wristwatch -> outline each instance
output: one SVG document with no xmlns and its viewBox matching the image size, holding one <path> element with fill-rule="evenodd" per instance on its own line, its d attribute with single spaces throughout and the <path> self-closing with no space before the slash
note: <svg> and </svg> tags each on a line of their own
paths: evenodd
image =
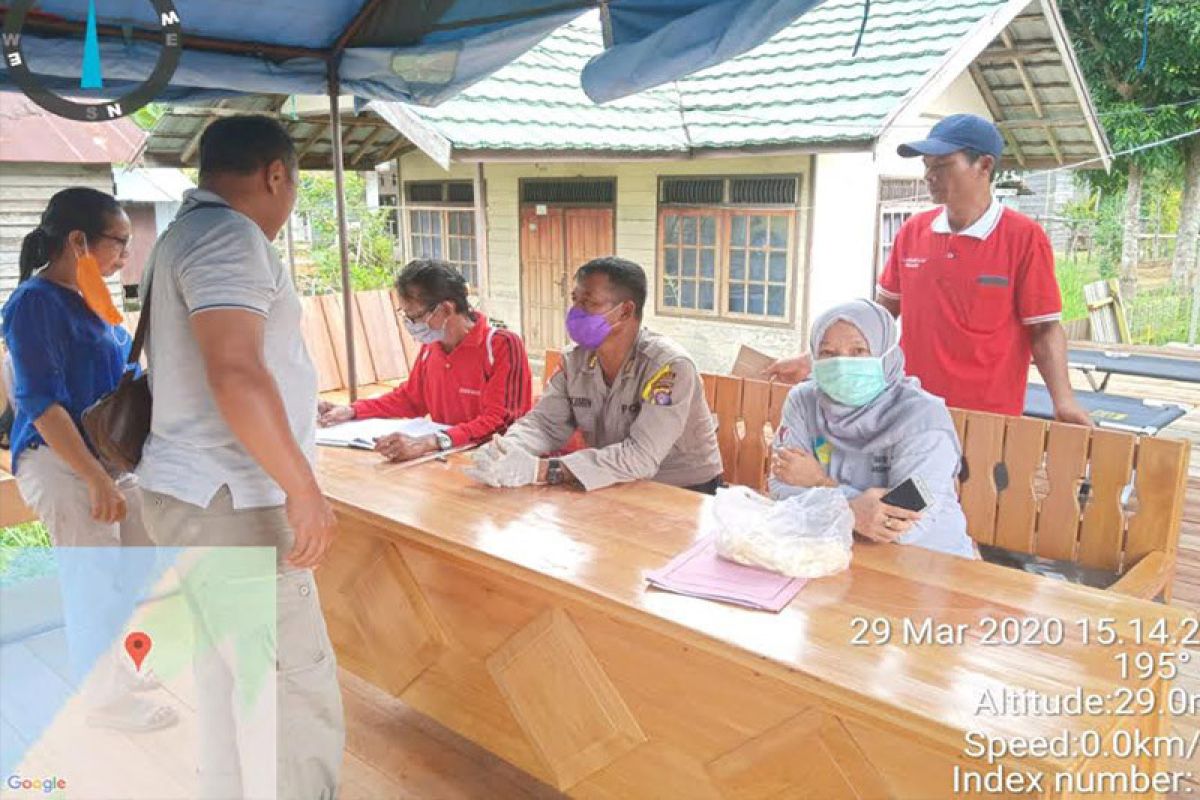
<svg viewBox="0 0 1200 800">
<path fill-rule="evenodd" d="M 440 431 L 435 433 L 436 443 L 439 451 L 445 451 L 450 449 L 453 445 L 451 437 L 444 432 Z"/>
<path fill-rule="evenodd" d="M 547 462 L 547 467 L 546 482 L 550 485 L 555 485 L 563 483 L 565 479 L 565 471 L 564 466 L 561 460 L 556 458 L 550 458 Z"/>
</svg>

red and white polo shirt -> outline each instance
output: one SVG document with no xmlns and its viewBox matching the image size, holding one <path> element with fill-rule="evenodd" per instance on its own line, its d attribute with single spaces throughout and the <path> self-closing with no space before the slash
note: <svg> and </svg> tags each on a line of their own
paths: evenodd
<svg viewBox="0 0 1200 800">
<path fill-rule="evenodd" d="M 944 208 L 913 215 L 900 229 L 877 289 L 881 297 L 900 301 L 902 325 L 901 345 L 909 374 L 918 377 L 926 390 L 945 399 L 949 406 L 1014 415 L 1023 413 L 1031 351 L 1030 325 L 1061 320 L 1062 299 L 1055 275 L 1053 249 L 1044 231 L 1035 221 L 994 201 L 978 222 L 953 234 Z"/>
<path fill-rule="evenodd" d="M 509 330 L 490 326 L 485 316 L 478 314 L 474 326 L 462 341 L 448 354 L 439 342 L 423 346 L 406 381 L 393 391 L 380 397 L 355 401 L 352 406 L 359 419 L 378 417 L 409 418 L 429 415 L 433 421 L 453 426 L 446 432 L 455 447 L 487 440 L 494 434 L 503 433 L 511 423 L 528 412 L 531 406 L 532 388 L 531 372 L 523 342 L 517 334 Z"/>
</svg>

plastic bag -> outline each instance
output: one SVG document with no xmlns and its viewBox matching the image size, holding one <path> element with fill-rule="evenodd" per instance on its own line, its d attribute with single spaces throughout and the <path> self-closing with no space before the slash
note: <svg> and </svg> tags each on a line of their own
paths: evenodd
<svg viewBox="0 0 1200 800">
<path fill-rule="evenodd" d="M 763 496 L 742 485 L 718 489 L 713 507 L 717 530 L 716 543 L 718 555 L 741 564 L 762 567 L 791 577 L 813 578 L 834 574 L 848 568 L 851 559 L 853 514 L 844 496 L 835 489 L 818 488 L 778 501 Z"/>
</svg>

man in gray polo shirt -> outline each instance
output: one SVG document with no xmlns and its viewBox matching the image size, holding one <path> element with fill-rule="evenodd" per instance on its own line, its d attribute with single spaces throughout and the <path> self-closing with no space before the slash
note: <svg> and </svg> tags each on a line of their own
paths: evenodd
<svg viewBox="0 0 1200 800">
<path fill-rule="evenodd" d="M 200 188 L 189 193 L 174 223 L 156 245 L 146 271 L 151 294 L 147 350 L 154 403 L 151 433 L 137 472 L 146 495 L 145 523 L 158 545 L 187 547 L 264 546 L 277 548 L 277 727 L 287 735 L 255 728 L 263 719 L 238 703 L 253 677 L 198 645 L 196 667 L 202 744 L 200 769 L 203 797 L 257 796 L 275 782 L 278 798 L 335 798 L 345 735 L 335 661 L 311 572 L 331 544 L 336 522 L 313 473 L 317 377 L 300 335 L 301 306 L 289 274 L 271 245 L 293 208 L 297 187 L 297 155 L 287 132 L 273 119 L 246 116 L 221 119 L 208 127 L 200 142 Z M 258 781 L 267 741 L 275 745 L 275 781 Z M 207 650 L 219 649 L 220 641 L 209 641 Z M 206 599 L 189 597 L 195 607 Z"/>
</svg>

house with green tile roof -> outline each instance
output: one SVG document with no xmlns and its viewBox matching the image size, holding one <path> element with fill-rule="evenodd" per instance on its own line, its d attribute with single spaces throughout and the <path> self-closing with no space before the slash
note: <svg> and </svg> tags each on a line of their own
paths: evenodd
<svg viewBox="0 0 1200 800">
<path fill-rule="evenodd" d="M 808 321 L 834 302 L 870 295 L 895 230 L 914 210 L 926 206 L 920 161 L 898 157 L 896 144 L 921 137 L 936 120 L 956 112 L 975 112 L 997 121 L 1007 141 L 1002 168 L 1023 171 L 1064 170 L 1082 163 L 1107 165 L 1111 154 L 1053 0 L 875 0 L 855 53 L 862 17 L 860 0 L 828 0 L 752 51 L 679 81 L 600 106 L 579 89 L 579 71 L 604 47 L 598 15 L 589 12 L 553 33 L 517 60 L 436 109 L 381 102 L 369 106 L 414 143 L 380 174 L 381 198 L 395 202 L 401 258 L 440 257 L 457 264 L 474 284 L 484 310 L 522 332 L 532 353 L 566 344 L 563 324 L 574 268 L 595 255 L 615 253 L 644 265 L 651 282 L 646 324 L 681 341 L 704 369 L 727 372 L 741 343 L 778 355 L 802 350 Z"/>
</svg>

